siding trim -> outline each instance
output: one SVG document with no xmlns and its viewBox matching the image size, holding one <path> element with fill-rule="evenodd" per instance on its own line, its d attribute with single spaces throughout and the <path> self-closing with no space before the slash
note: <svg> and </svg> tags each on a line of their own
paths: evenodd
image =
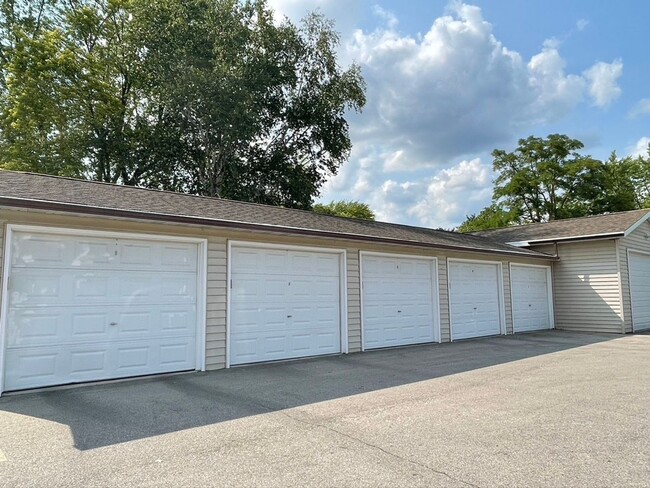
<svg viewBox="0 0 650 488">
<path fill-rule="evenodd" d="M 361 352 L 365 351 L 364 315 L 363 290 L 363 257 L 367 255 L 370 256 L 378 256 L 391 257 L 405 259 L 414 259 L 431 261 L 432 306 L 435 308 L 432 315 L 434 322 L 432 325 L 434 334 L 434 342 L 441 343 L 442 341 L 440 307 L 439 295 L 440 295 L 438 275 L 438 258 L 430 256 L 422 256 L 394 253 L 388 253 L 368 251 L 359 251 L 360 289 L 360 297 L 361 339 Z"/>
<path fill-rule="evenodd" d="M 231 368 L 230 357 L 231 316 L 230 312 L 231 308 L 231 296 L 232 248 L 237 246 L 264 249 L 274 249 L 291 250 L 335 254 L 339 254 L 339 307 L 340 323 L 339 328 L 341 353 L 347 354 L 349 350 L 347 303 L 348 298 L 347 281 L 347 254 L 346 249 L 321 247 L 282 244 L 235 240 L 228 239 L 227 248 L 227 274 L 226 293 L 227 299 L 226 312 L 226 361 L 225 368 Z"/>
<path fill-rule="evenodd" d="M 616 260 L 617 268 L 618 284 L 619 298 L 621 318 L 621 333 L 625 335 L 626 323 L 626 318 L 624 302 L 623 293 L 622 279 L 620 257 L 620 239 L 615 239 Z M 628 275 L 629 273 L 629 265 L 628 267 Z M 635 226 L 636 229 L 636 223 Z"/>
<path fill-rule="evenodd" d="M 6 320 L 8 304 L 8 294 L 9 274 L 11 254 L 11 248 L 10 246 L 12 231 L 11 227 L 8 223 L 5 227 L 5 232 L 3 246 L 2 279 L 2 287 L 0 293 L 0 397 L 4 389 L 4 374 L 5 354 Z"/>
<path fill-rule="evenodd" d="M 11 267 L 11 240 L 14 232 L 29 232 L 77 236 L 81 237 L 88 236 L 114 238 L 193 243 L 197 244 L 197 253 L 199 260 L 197 264 L 197 294 L 196 343 L 196 356 L 195 371 L 206 371 L 206 352 L 207 334 L 206 330 L 207 312 L 207 239 L 203 238 L 188 237 L 153 234 L 95 230 L 16 224 L 6 224 L 4 262 L 2 268 L 2 282 L 0 310 L 0 396 L 4 387 L 4 367 L 6 323 L 8 308 L 8 293 Z"/>
<path fill-rule="evenodd" d="M 555 329 L 553 289 L 552 279 L 553 279 L 551 266 L 527 264 L 522 264 L 509 262 L 510 276 L 511 304 L 513 327 L 513 334 L 515 334 L 514 309 L 514 304 L 512 290 L 512 270 L 513 266 L 524 267 L 545 268 L 547 272 L 547 298 L 550 324 L 549 330 Z"/>
<path fill-rule="evenodd" d="M 451 322 L 452 311 L 451 293 L 450 288 L 451 284 L 449 271 L 453 262 L 466 262 L 484 264 L 492 264 L 497 266 L 497 288 L 499 303 L 500 335 L 507 335 L 506 324 L 504 291 L 503 268 L 503 263 L 500 261 L 493 261 L 472 259 L 454 258 L 447 258 L 447 286 L 449 309 L 450 342 L 453 342 L 453 325 Z"/>
<path fill-rule="evenodd" d="M 636 332 L 635 322 L 634 315 L 634 308 L 632 288 L 633 286 L 632 278 L 632 274 L 630 271 L 629 273 L 630 254 L 633 253 L 639 254 L 650 257 L 650 252 L 627 248 L 627 252 L 628 272 L 629 288 L 630 290 L 629 295 L 631 314 L 631 327 L 632 333 Z M 625 334 L 625 328 L 623 332 Z"/>
</svg>

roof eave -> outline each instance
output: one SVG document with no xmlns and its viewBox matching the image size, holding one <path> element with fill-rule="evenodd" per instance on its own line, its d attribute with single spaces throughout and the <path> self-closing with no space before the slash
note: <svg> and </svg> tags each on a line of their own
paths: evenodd
<svg viewBox="0 0 650 488">
<path fill-rule="evenodd" d="M 515 250 L 511 251 L 496 249 L 486 249 L 427 243 L 415 241 L 366 235 L 335 232 L 268 224 L 250 223 L 217 219 L 211 219 L 189 216 L 127 210 L 122 210 L 106 207 L 99 207 L 31 199 L 24 199 L 8 197 L 0 197 L 0 207 L 82 214 L 87 215 L 146 220 L 161 222 L 208 226 L 216 226 L 224 228 L 240 230 L 259 230 L 278 233 L 290 233 L 298 235 L 344 239 L 359 241 L 374 242 L 450 250 L 461 252 L 483 253 L 534 259 L 553 260 L 558 258 L 540 253 L 520 252 Z"/>
<path fill-rule="evenodd" d="M 646 221 L 650 218 L 650 212 L 649 210 L 642 218 L 637 221 L 625 231 L 624 236 L 625 237 L 629 236 L 630 234 Z"/>
<path fill-rule="evenodd" d="M 563 242 L 574 242 L 595 240 L 610 239 L 614 239 L 621 238 L 625 236 L 625 232 L 617 232 L 615 233 L 606 233 L 589 235 L 581 236 L 576 236 L 557 238 L 550 238 L 533 240 L 533 239 L 527 241 L 529 246 L 543 244 L 549 244 Z"/>
</svg>

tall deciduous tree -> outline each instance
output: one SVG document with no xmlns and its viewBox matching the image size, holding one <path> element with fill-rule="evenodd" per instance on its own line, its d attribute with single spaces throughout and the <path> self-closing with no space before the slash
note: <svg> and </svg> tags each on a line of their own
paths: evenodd
<svg viewBox="0 0 650 488">
<path fill-rule="evenodd" d="M 53 0 L 2 1 L 0 53 L 2 61 L 0 88 L 0 167 L 58 174 L 82 175 L 94 179 L 309 209 L 327 176 L 334 174 L 348 157 L 351 145 L 345 115 L 348 110 L 360 110 L 365 103 L 364 84 L 357 65 L 343 70 L 337 63 L 335 52 L 338 38 L 330 21 L 318 15 L 309 15 L 299 27 L 287 21 L 278 24 L 264 0 L 74 0 L 61 2 Z"/>
<path fill-rule="evenodd" d="M 583 146 L 581 142 L 563 135 L 553 134 L 544 139 L 532 136 L 519 140 L 519 146 L 512 152 L 493 150 L 493 166 L 497 176 L 494 182 L 493 203 L 477 214 L 468 216 L 458 229 L 464 232 L 468 232 L 524 223 L 545 221 L 641 208 L 650 204 L 650 157 L 618 158 L 614 152 L 605 163 L 579 153 Z"/>
<path fill-rule="evenodd" d="M 501 150 L 493 151 L 493 168 L 497 174 L 493 195 L 495 202 L 520 211 L 522 219 L 529 222 L 539 222 L 577 216 L 585 213 L 585 196 L 590 195 L 591 175 L 600 170 L 601 162 L 576 152 L 584 147 L 582 143 L 565 135 L 553 134 L 544 139 L 532 136 L 519 140 L 519 145 L 512 153 Z"/>
<path fill-rule="evenodd" d="M 316 204 L 313 206 L 313 210 L 318 213 L 349 218 L 355 218 L 367 220 L 375 220 L 376 217 L 369 205 L 361 202 L 352 200 L 348 201 L 340 200 L 342 201 L 334 201 L 327 204 Z"/>
</svg>

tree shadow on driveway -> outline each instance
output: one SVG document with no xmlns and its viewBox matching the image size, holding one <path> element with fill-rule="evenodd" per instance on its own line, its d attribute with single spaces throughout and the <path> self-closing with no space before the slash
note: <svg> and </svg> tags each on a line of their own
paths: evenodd
<svg viewBox="0 0 650 488">
<path fill-rule="evenodd" d="M 376 351 L 356 354 L 260 365 L 211 372 L 161 377 L 125 382 L 98 384 L 85 387 L 44 391 L 0 397 L 0 412 L 10 412 L 48 420 L 69 426 L 77 449 L 86 450 L 177 431 L 388 388 L 474 370 L 620 338 L 616 335 L 548 331 L 537 333 Z"/>
</svg>

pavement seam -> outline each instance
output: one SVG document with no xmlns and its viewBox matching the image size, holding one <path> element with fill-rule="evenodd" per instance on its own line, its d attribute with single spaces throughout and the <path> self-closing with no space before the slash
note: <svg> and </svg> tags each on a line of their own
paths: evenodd
<svg viewBox="0 0 650 488">
<path fill-rule="evenodd" d="M 354 441 L 381 452 L 387 455 L 425 469 L 433 473 L 444 476 L 453 481 L 459 482 L 473 488 L 481 488 L 480 486 L 453 476 L 443 471 L 437 470 L 423 463 L 401 456 L 382 447 L 368 442 L 364 440 L 336 429 L 330 426 L 319 423 L 309 421 L 304 419 L 300 419 L 291 415 L 285 411 L 280 411 L 281 414 L 295 421 L 314 427 L 319 427 L 331 432 L 347 438 Z"/>
</svg>

